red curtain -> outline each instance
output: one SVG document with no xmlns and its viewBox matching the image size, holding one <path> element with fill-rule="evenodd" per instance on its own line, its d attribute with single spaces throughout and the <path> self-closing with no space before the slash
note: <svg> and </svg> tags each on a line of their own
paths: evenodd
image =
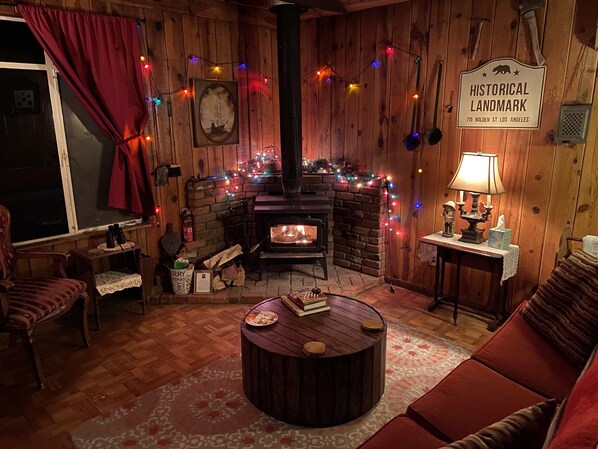
<svg viewBox="0 0 598 449">
<path fill-rule="evenodd" d="M 133 214 L 153 215 L 155 204 L 152 187 L 152 182 L 144 139 L 142 133 L 148 120 L 141 70 L 139 36 L 136 23 L 133 19 L 19 4 L 19 10 L 32 32 L 96 123 L 115 142 L 115 155 L 110 184 L 108 203 L 111 207 L 128 210 Z"/>
</svg>

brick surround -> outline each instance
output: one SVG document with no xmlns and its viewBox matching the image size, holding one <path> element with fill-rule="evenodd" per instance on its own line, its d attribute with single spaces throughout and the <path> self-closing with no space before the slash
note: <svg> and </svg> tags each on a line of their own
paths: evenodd
<svg viewBox="0 0 598 449">
<path fill-rule="evenodd" d="M 385 185 L 383 179 L 377 178 L 362 186 L 352 183 L 334 183 L 333 188 L 335 192 L 334 209 L 334 222 L 333 235 L 334 247 L 333 264 L 374 276 L 384 276 L 384 234 L 383 219 L 385 215 Z"/>
<path fill-rule="evenodd" d="M 302 192 L 325 195 L 334 200 L 334 208 L 329 224 L 332 234 L 333 264 L 372 276 L 384 276 L 384 249 L 385 185 L 383 179 L 376 178 L 362 186 L 352 183 L 338 182 L 336 176 L 331 174 L 304 174 Z M 274 193 L 282 193 L 280 175 L 255 177 L 237 177 L 226 179 L 195 181 L 191 180 L 187 182 L 187 204 L 194 217 L 194 231 L 195 241 L 184 244 L 190 249 L 195 249 L 199 258 L 204 258 L 233 244 L 240 243 L 255 243 L 255 223 L 252 209 L 254 197 L 263 192 Z"/>
</svg>

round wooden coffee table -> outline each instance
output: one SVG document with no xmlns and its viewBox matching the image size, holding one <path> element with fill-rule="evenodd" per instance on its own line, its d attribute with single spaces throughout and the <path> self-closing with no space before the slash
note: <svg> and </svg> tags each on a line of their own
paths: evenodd
<svg viewBox="0 0 598 449">
<path fill-rule="evenodd" d="M 259 303 L 247 312 L 272 311 L 278 315 L 278 321 L 266 327 L 254 327 L 241 322 L 243 384 L 245 394 L 254 405 L 268 415 L 288 423 L 313 427 L 333 426 L 355 419 L 370 410 L 380 399 L 384 391 L 386 340 L 386 322 L 380 313 L 373 307 L 350 297 L 327 294 L 331 311 L 300 317 L 296 315 L 277 297 Z M 318 357 L 306 357 L 302 346 L 309 341 L 320 341 L 326 344 L 325 354 Z M 371 332 L 362 330 L 361 322 L 367 319 L 381 320 L 384 324 L 383 331 Z"/>
</svg>

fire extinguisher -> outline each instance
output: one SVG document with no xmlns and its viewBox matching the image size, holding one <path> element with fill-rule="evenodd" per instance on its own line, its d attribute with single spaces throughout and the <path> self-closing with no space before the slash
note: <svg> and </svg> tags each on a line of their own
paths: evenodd
<svg viewBox="0 0 598 449">
<path fill-rule="evenodd" d="M 183 242 L 190 242 L 194 240 L 193 229 L 193 216 L 188 208 L 184 208 L 182 212 L 182 226 Z"/>
</svg>

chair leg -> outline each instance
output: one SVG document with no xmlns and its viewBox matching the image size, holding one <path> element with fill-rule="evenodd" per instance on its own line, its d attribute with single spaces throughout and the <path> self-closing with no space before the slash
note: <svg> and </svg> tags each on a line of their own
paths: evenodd
<svg viewBox="0 0 598 449">
<path fill-rule="evenodd" d="M 90 339 L 88 329 L 88 321 L 87 312 L 88 314 L 89 296 L 85 291 L 81 296 L 78 301 L 80 303 L 81 313 L 81 334 L 83 342 L 86 347 L 90 347 Z"/>
<path fill-rule="evenodd" d="M 33 367 L 38 386 L 41 390 L 45 388 L 45 381 L 41 366 L 41 362 L 35 348 L 34 344 L 35 342 L 32 329 L 25 334 L 22 335 L 24 344 L 29 354 Z"/>
</svg>

